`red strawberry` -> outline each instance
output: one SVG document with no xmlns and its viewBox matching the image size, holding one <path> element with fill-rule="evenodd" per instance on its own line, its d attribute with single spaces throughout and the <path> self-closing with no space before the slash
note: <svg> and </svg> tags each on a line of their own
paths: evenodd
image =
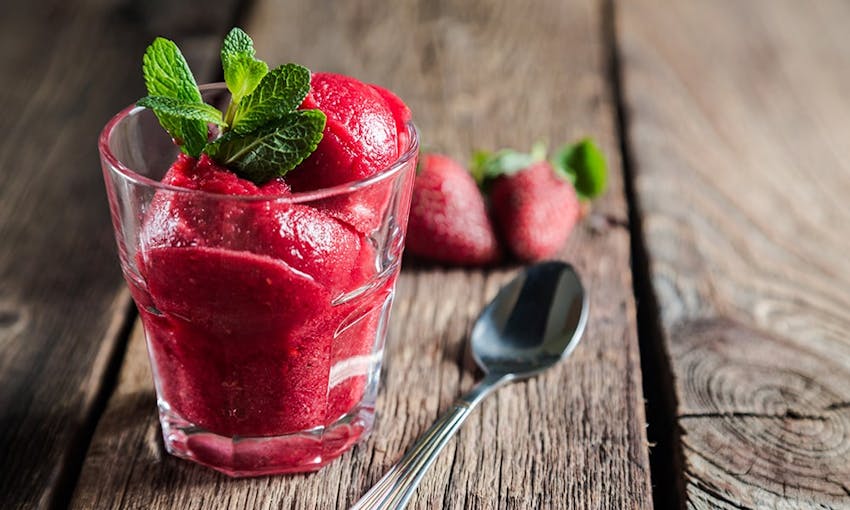
<svg viewBox="0 0 850 510">
<path fill-rule="evenodd" d="M 512 175 L 504 175 L 495 179 L 490 190 L 491 208 L 502 237 L 516 257 L 525 261 L 534 261 L 548 258 L 563 246 L 578 220 L 580 207 L 577 195 L 571 183 L 556 175 L 550 163 L 546 161 L 540 161 Z"/>
<path fill-rule="evenodd" d="M 424 158 L 420 171 L 415 178 L 406 243 L 408 253 L 435 261 L 463 265 L 479 265 L 491 263 L 498 259 L 499 251 L 496 237 L 486 211 L 485 203 L 473 178 L 461 165 L 446 156 L 428 153 Z"/>
<path fill-rule="evenodd" d="M 494 154 L 479 152 L 474 156 L 473 171 L 477 181 L 489 187 L 491 212 L 503 239 L 516 257 L 524 261 L 535 261 L 551 257 L 562 247 L 586 208 L 587 201 L 604 193 L 607 177 L 605 158 L 591 139 L 584 139 L 572 144 L 564 145 L 549 162 L 545 160 L 546 150 L 542 144 L 536 144 L 528 154 L 505 149 Z"/>
</svg>

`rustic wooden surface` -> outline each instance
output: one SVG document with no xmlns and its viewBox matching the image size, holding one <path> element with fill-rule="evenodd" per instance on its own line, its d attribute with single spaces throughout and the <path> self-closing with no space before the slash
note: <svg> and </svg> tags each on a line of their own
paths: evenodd
<svg viewBox="0 0 850 510">
<path fill-rule="evenodd" d="M 405 265 L 393 316 L 376 431 L 371 438 L 316 475 L 233 480 L 164 454 L 141 331 L 137 324 L 124 353 L 129 301 L 120 276 L 95 149 L 96 135 L 109 116 L 144 92 L 138 62 L 145 45 L 157 34 L 177 39 L 199 76 L 215 77 L 220 38 L 237 17 L 255 38 L 261 57 L 271 62 L 300 61 L 315 69 L 348 73 L 392 88 L 412 106 L 425 146 L 464 159 L 472 148 L 525 147 L 540 138 L 556 143 L 590 133 L 601 142 L 613 165 L 611 188 L 561 254 L 578 266 L 591 293 L 591 318 L 585 339 L 567 363 L 533 381 L 507 388 L 481 406 L 442 455 L 417 492 L 411 508 L 650 508 L 648 451 L 653 453 L 657 508 L 676 500 L 687 508 L 850 508 L 850 201 L 850 35 L 850 4 L 839 0 L 804 3 L 786 0 L 692 2 L 651 0 L 552 0 L 533 3 L 469 1 L 231 1 L 200 10 L 195 3 L 78 0 L 44 1 L 5 4 L 0 21 L 0 133 L 0 483 L 2 508 L 345 508 L 379 477 L 477 375 L 463 345 L 477 312 L 517 268 L 477 272 Z M 664 448 L 647 448 L 629 243 L 634 243 L 644 365 L 651 368 L 650 425 Z M 626 146 L 630 183 L 623 181 L 618 147 Z M 618 138 L 616 106 L 624 123 Z"/>
<path fill-rule="evenodd" d="M 102 399 L 103 384 L 121 341 L 117 340 L 127 317 L 129 300 L 118 266 L 95 144 L 100 129 L 109 117 L 143 91 L 138 60 L 154 29 L 187 33 L 171 20 L 115 2 L 71 0 L 62 2 L 5 2 L 0 17 L 0 109 L 0 169 L 0 360 L 0 491 L 4 508 L 43 508 L 67 504 Z M 194 25 L 185 45 L 191 51 L 200 50 L 203 30 L 219 33 L 228 22 L 225 8 L 219 15 L 206 17 L 206 23 Z M 197 52 L 199 64 L 215 57 L 206 49 Z"/>
<path fill-rule="evenodd" d="M 557 143 L 590 133 L 601 142 L 612 163 L 611 188 L 562 255 L 577 264 L 591 293 L 591 316 L 585 339 L 568 362 L 535 380 L 507 388 L 481 407 L 439 459 L 415 496 L 410 508 L 647 508 L 651 506 L 644 414 L 629 261 L 629 235 L 611 92 L 606 78 L 608 50 L 603 29 L 603 3 L 590 0 L 537 2 L 533 11 L 512 2 L 326 2 L 256 2 L 244 23 L 264 59 L 271 62 L 299 61 L 315 69 L 347 73 L 394 89 L 412 108 L 426 148 L 435 148 L 465 159 L 474 147 L 527 146 L 541 138 Z M 234 480 L 163 454 L 146 356 L 139 331 L 132 339 L 116 389 L 99 424 L 71 507 L 75 508 L 304 508 L 346 508 L 364 492 L 477 376 L 464 347 L 466 337 L 480 308 L 515 271 L 468 271 L 405 267 L 400 280 L 391 326 L 377 429 L 368 441 L 315 475 Z"/>
<path fill-rule="evenodd" d="M 748 1 L 672 2 L 641 0 L 620 3 L 617 31 L 622 71 L 627 134 L 655 295 L 660 311 L 663 346 L 675 381 L 675 419 L 680 430 L 679 455 L 684 501 L 688 508 L 850 508 L 850 205 L 850 34 L 847 30 L 850 6 L 847 2 Z"/>
</svg>

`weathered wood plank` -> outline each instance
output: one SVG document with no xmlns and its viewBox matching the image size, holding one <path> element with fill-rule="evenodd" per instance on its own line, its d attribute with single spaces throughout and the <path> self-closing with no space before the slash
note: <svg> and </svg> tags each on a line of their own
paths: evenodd
<svg viewBox="0 0 850 510">
<path fill-rule="evenodd" d="M 0 453 L 0 489 L 4 508 L 46 508 L 68 496 L 93 424 L 92 413 L 128 311 L 129 297 L 121 280 L 95 145 L 98 133 L 109 116 L 144 92 L 138 76 L 138 60 L 154 29 L 178 34 L 185 28 L 121 2 L 72 0 L 64 2 L 12 2 L 4 6 L 0 22 L 3 43 L 0 47 L 0 108 L 5 112 L 0 118 L 0 273 Z M 193 27 L 191 49 L 199 48 L 203 32 L 221 32 L 232 16 L 233 6 Z M 215 57 L 204 47 L 204 59 Z"/>
<path fill-rule="evenodd" d="M 598 205 L 591 219 L 577 231 L 563 255 L 579 267 L 591 294 L 591 317 L 586 337 L 569 362 L 535 380 L 507 388 L 480 408 L 437 462 L 412 501 L 411 508 L 647 508 L 651 505 L 642 395 L 629 264 L 629 235 L 610 93 L 605 78 L 607 49 L 603 39 L 600 1 L 538 2 L 533 11 L 511 2 L 417 2 L 410 0 L 390 5 L 382 2 L 257 2 L 246 23 L 262 58 L 272 62 L 299 61 L 315 69 L 343 72 L 390 87 L 411 105 L 425 144 L 465 159 L 473 147 L 527 146 L 541 137 L 557 142 L 586 134 L 594 134 L 610 156 L 613 172 L 610 192 Z M 140 334 L 133 341 L 118 388 L 99 426 L 72 507 L 77 508 L 298 508 L 346 508 L 365 491 L 475 378 L 473 362 L 464 351 L 465 339 L 480 308 L 516 270 L 470 271 L 406 267 L 401 274 L 391 327 L 377 429 L 370 439 L 316 475 L 233 480 L 163 454 Z"/>
<path fill-rule="evenodd" d="M 773 1 L 663 2 L 646 0 L 619 3 L 618 32 L 628 137 L 654 292 L 659 304 L 663 343 L 673 375 L 685 504 L 690 508 L 850 508 L 850 340 L 850 263 L 850 206 L 850 94 L 850 5 L 840 1 L 813 2 Z"/>
</svg>

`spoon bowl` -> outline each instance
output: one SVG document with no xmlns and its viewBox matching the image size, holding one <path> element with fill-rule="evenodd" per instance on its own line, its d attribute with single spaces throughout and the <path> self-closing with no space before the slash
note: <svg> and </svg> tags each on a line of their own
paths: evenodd
<svg viewBox="0 0 850 510">
<path fill-rule="evenodd" d="M 577 273 L 571 265 L 561 262 L 545 262 L 527 268 L 505 286 L 482 312 L 474 325 L 470 339 L 470 347 L 476 363 L 485 372 L 485 377 L 464 395 L 425 432 L 397 464 L 353 506 L 352 510 L 379 510 L 404 508 L 427 470 L 445 445 L 476 406 L 490 393 L 510 382 L 531 377 L 551 367 L 571 353 L 581 338 L 587 321 L 588 299 Z"/>
<path fill-rule="evenodd" d="M 588 306 L 587 297 L 577 274 L 570 264 L 559 262 L 547 262 L 532 266 L 515 278 L 503 288 L 481 313 L 472 330 L 470 348 L 477 365 L 487 374 L 509 374 L 515 379 L 527 378 L 542 372 L 570 354 L 579 342 L 586 324 Z"/>
</svg>

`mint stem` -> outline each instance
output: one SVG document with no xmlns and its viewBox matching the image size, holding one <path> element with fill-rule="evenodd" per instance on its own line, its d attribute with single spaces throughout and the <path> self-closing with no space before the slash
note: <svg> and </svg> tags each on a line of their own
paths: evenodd
<svg viewBox="0 0 850 510">
<path fill-rule="evenodd" d="M 322 138 L 327 116 L 318 109 L 299 109 L 311 88 L 311 75 L 307 68 L 294 64 L 285 64 L 270 71 L 266 63 L 254 57 L 253 41 L 241 29 L 235 28 L 225 38 L 221 54 L 226 86 L 232 95 L 224 115 L 214 106 L 206 104 L 185 59 L 174 42 L 159 37 L 148 47 L 143 58 L 143 72 L 149 95 L 137 101 L 139 105 L 153 110 L 162 125 L 184 153 L 195 158 L 205 154 L 245 178 L 259 184 L 283 175 L 294 168 L 315 151 Z M 208 124 L 214 124 L 222 128 L 215 140 L 209 140 Z"/>
<path fill-rule="evenodd" d="M 224 120 L 227 126 L 224 130 L 225 131 L 229 130 L 229 128 L 232 124 L 235 117 L 236 112 L 238 108 L 238 102 L 231 100 L 227 108 L 225 113 Z"/>
</svg>

